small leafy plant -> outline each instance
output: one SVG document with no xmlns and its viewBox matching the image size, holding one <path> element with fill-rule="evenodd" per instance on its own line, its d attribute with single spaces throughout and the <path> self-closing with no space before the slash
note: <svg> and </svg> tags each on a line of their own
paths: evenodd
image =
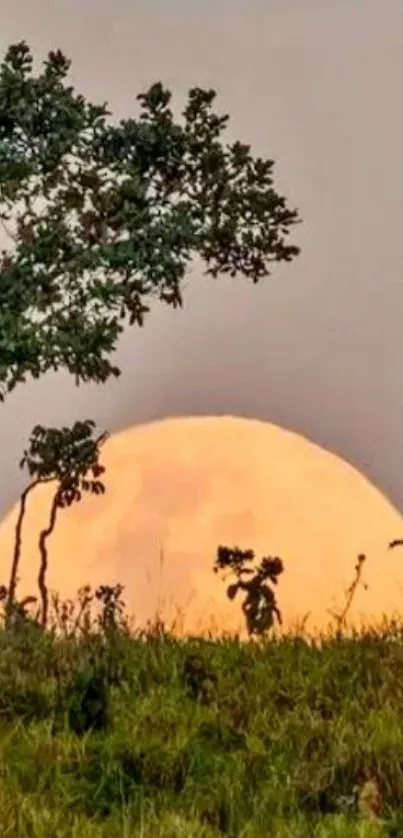
<svg viewBox="0 0 403 838">
<path fill-rule="evenodd" d="M 228 596 L 232 601 L 239 591 L 244 591 L 246 595 L 242 607 L 246 622 L 249 635 L 262 635 L 274 625 L 274 619 L 277 618 L 278 624 L 282 623 L 281 613 L 278 607 L 274 591 L 265 581 L 269 579 L 272 585 L 277 585 L 279 576 L 284 569 L 282 560 L 278 557 L 262 557 L 259 567 L 255 570 L 244 565 L 255 560 L 255 553 L 252 549 L 242 550 L 238 547 L 232 548 L 218 546 L 217 557 L 213 569 L 216 574 L 220 570 L 229 569 L 237 578 L 237 582 L 229 585 L 227 589 Z M 253 576 L 245 582 L 244 576 Z"/>
</svg>

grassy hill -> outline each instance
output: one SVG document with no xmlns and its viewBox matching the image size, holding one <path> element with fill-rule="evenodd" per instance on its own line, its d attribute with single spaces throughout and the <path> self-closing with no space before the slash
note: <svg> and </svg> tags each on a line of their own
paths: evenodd
<svg viewBox="0 0 403 838">
<path fill-rule="evenodd" d="M 143 634 L 131 632 L 124 621 L 115 629 L 112 620 L 75 624 L 71 614 L 59 609 L 59 630 L 44 632 L 27 619 L 0 633 L 0 834 L 25 838 L 124 838 L 267 838 L 359 838 L 403 836 L 403 628 L 395 622 L 381 630 L 311 642 L 299 636 L 242 643 L 236 639 L 174 638 L 158 623 Z"/>
</svg>

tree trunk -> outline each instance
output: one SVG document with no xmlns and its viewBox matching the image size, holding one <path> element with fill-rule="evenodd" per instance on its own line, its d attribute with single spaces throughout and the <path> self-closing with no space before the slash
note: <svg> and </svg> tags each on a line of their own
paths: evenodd
<svg viewBox="0 0 403 838">
<path fill-rule="evenodd" d="M 26 504 L 28 495 L 37 484 L 41 481 L 37 479 L 28 485 L 22 493 L 20 499 L 20 507 L 15 529 L 15 538 L 12 564 L 11 569 L 5 610 L 6 622 L 6 626 L 9 626 L 11 618 L 17 584 L 17 576 L 21 554 L 22 540 L 22 528 L 26 510 Z"/>
<path fill-rule="evenodd" d="M 38 586 L 42 604 L 41 626 L 46 629 L 48 613 L 48 593 L 46 581 L 46 574 L 48 565 L 47 540 L 53 531 L 55 525 L 57 513 L 60 491 L 57 490 L 53 499 L 48 526 L 42 530 L 39 537 L 40 567 L 38 577 Z"/>
</svg>

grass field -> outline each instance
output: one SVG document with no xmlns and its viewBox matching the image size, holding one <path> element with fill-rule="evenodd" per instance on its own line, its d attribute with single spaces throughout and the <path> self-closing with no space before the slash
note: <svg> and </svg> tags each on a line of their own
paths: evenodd
<svg viewBox="0 0 403 838">
<path fill-rule="evenodd" d="M 0 635 L 0 835 L 28 838 L 180 838 L 231 836 L 235 838 L 343 838 L 403 835 L 403 627 L 395 622 L 379 630 L 314 642 L 295 637 L 241 643 L 238 639 L 174 638 L 158 623 L 146 633 L 133 633 L 125 626 L 115 629 L 106 621 L 74 627 L 74 621 L 59 612 L 59 631 L 44 632 L 26 619 Z"/>
</svg>

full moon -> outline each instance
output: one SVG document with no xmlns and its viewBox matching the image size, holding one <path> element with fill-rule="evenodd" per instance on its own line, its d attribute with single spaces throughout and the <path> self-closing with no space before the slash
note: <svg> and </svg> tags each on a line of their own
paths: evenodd
<svg viewBox="0 0 403 838">
<path fill-rule="evenodd" d="M 285 567 L 275 591 L 285 630 L 298 628 L 303 620 L 306 633 L 325 632 L 343 610 L 359 553 L 367 556 L 348 616 L 350 625 L 377 624 L 384 616 L 395 617 L 403 610 L 403 558 L 399 550 L 387 551 L 389 541 L 403 535 L 403 519 L 379 491 L 350 465 L 299 436 L 263 422 L 223 416 L 170 419 L 128 429 L 108 439 L 101 451 L 106 491 L 103 496 L 86 495 L 69 509 L 59 511 L 54 533 L 49 540 L 49 589 L 58 591 L 63 599 L 75 596 L 79 586 L 122 583 L 127 611 L 139 628 L 158 615 L 176 634 L 237 632 L 246 637 L 241 594 L 230 602 L 225 591 L 232 580 L 212 571 L 218 545 L 253 549 L 258 562 L 263 555 L 281 556 Z M 37 594 L 38 534 L 47 523 L 54 486 L 44 485 L 31 492 L 24 524 L 18 595 Z M 14 507 L 0 526 L 0 547 L 3 560 L 2 582 L 7 585 L 18 505 Z"/>
</svg>

